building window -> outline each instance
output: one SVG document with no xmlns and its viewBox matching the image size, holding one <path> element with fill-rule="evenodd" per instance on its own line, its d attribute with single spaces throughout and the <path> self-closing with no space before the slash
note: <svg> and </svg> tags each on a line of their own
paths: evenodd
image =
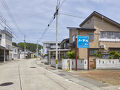
<svg viewBox="0 0 120 90">
<path fill-rule="evenodd" d="M 74 34 L 72 37 L 72 41 L 75 42 L 76 36 Z"/>
<path fill-rule="evenodd" d="M 94 34 L 88 34 L 89 37 L 89 41 L 94 41 Z"/>
<path fill-rule="evenodd" d="M 90 56 L 94 56 L 94 54 L 98 52 L 98 49 L 90 49 Z"/>
<path fill-rule="evenodd" d="M 106 31 L 105 32 L 103 31 L 101 32 L 100 33 L 100 40 L 109 41 L 120 41 L 120 32 L 116 32 Z"/>
</svg>

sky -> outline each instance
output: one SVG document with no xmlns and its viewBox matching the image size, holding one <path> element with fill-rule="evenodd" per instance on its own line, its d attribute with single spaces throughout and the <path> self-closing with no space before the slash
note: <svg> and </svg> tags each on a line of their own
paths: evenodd
<svg viewBox="0 0 120 90">
<path fill-rule="evenodd" d="M 19 42 L 23 42 L 24 38 L 24 34 L 26 37 L 26 42 L 32 43 L 36 43 L 38 39 L 40 44 L 42 44 L 43 41 L 55 41 L 56 39 L 56 25 L 55 19 L 52 24 L 43 36 L 42 35 L 42 34 L 47 26 L 49 22 L 53 16 L 56 8 L 57 0 L 5 0 L 9 8 L 9 10 L 12 15 L 14 19 L 17 24 L 17 29 L 16 27 L 14 24 L 14 23 L 10 17 L 6 9 L 2 6 L 2 2 L 0 2 L 0 17 L 2 12 L 2 16 L 6 19 L 6 23 L 12 28 L 13 36 L 14 36 L 13 41 L 18 43 Z M 58 40 L 61 41 L 64 39 L 69 37 L 69 30 L 66 28 L 69 27 L 79 27 L 79 24 L 88 16 L 94 11 L 96 11 L 120 23 L 120 0 L 66 0 L 65 1 L 62 5 L 59 11 L 58 26 Z M 75 17 L 67 16 L 62 14 L 62 13 L 72 15 L 77 17 Z M 60 2 L 64 1 L 64 0 L 60 0 Z M 2 29 L 1 25 L 0 28 Z M 18 29 L 19 27 L 19 31 Z M 41 37 L 42 36 L 42 39 Z"/>
</svg>

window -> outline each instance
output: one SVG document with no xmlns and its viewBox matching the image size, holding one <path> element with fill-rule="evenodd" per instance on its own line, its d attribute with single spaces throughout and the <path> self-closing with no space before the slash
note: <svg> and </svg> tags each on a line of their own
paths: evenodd
<svg viewBox="0 0 120 90">
<path fill-rule="evenodd" d="M 120 41 L 120 32 L 115 32 L 107 31 L 105 32 L 100 32 L 100 40 L 111 41 Z"/>
<path fill-rule="evenodd" d="M 94 34 L 88 34 L 89 38 L 90 41 L 94 41 Z"/>
<path fill-rule="evenodd" d="M 72 38 L 72 40 L 74 43 L 76 38 L 75 37 L 77 36 L 73 35 Z"/>
<path fill-rule="evenodd" d="M 99 49 L 90 49 L 90 56 L 92 56 L 99 51 L 97 50 Z"/>
</svg>

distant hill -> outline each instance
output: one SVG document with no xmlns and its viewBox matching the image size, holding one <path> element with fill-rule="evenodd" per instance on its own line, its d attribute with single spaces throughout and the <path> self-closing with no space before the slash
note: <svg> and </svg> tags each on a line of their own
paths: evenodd
<svg viewBox="0 0 120 90">
<path fill-rule="evenodd" d="M 33 43 L 26 43 L 26 49 L 27 49 L 33 52 L 37 52 L 36 51 L 37 44 Z M 22 48 L 23 50 L 24 48 L 24 43 L 23 42 L 16 44 L 18 43 L 13 42 L 12 44 L 15 46 L 18 46 Z M 38 45 L 38 46 L 39 51 L 42 47 L 41 45 Z"/>
</svg>

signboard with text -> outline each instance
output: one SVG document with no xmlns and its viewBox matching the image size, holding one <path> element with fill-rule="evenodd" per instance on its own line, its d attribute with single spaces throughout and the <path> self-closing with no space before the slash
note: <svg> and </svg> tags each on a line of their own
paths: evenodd
<svg viewBox="0 0 120 90">
<path fill-rule="evenodd" d="M 77 36 L 77 48 L 89 48 L 89 36 Z"/>
</svg>

